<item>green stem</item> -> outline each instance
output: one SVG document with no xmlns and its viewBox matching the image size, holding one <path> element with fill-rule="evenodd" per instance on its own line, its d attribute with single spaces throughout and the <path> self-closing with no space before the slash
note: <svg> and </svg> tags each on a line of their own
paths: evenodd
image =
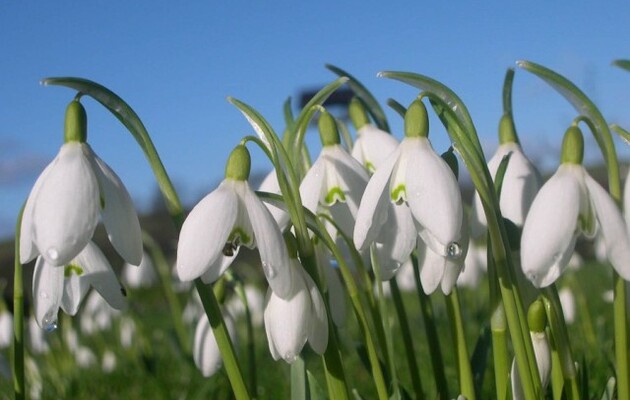
<svg viewBox="0 0 630 400">
<path fill-rule="evenodd" d="M 222 356 L 224 366 L 231 384 L 236 399 L 241 400 L 250 399 L 246 386 L 243 379 L 240 367 L 237 360 L 232 342 L 228 332 L 218 303 L 215 295 L 208 285 L 204 284 L 200 278 L 196 278 L 194 282 L 206 313 Z"/>
<path fill-rule="evenodd" d="M 244 308 L 246 324 L 247 338 L 248 367 L 249 379 L 249 387 L 252 398 L 257 398 L 257 381 L 255 349 L 255 345 L 253 325 L 251 313 L 248 300 L 245 292 L 243 283 L 238 279 L 234 279 L 235 285 L 235 291 L 242 303 Z"/>
<path fill-rule="evenodd" d="M 554 344 L 552 348 L 552 363 L 551 380 L 553 400 L 562 400 L 564 393 L 564 380 L 560 357 L 555 344 Z"/>
<path fill-rule="evenodd" d="M 617 391 L 619 400 L 626 400 L 630 399 L 630 370 L 628 360 L 629 349 L 628 348 L 628 329 L 627 304 L 626 297 L 627 297 L 625 281 L 613 269 L 614 295 L 614 302 L 613 306 L 614 314 L 615 344 L 615 348 L 617 364 Z"/>
<path fill-rule="evenodd" d="M 307 385 L 306 368 L 304 359 L 299 355 L 291 365 L 290 369 L 291 381 L 291 400 L 303 400 L 307 399 L 308 388 Z"/>
<path fill-rule="evenodd" d="M 510 370 L 510 359 L 508 351 L 508 344 L 506 328 L 505 313 L 501 304 L 495 310 L 491 320 L 492 340 L 496 397 L 499 400 L 507 400 L 508 386 Z"/>
<path fill-rule="evenodd" d="M 448 400 L 448 388 L 440 345 L 439 337 L 438 335 L 430 297 L 425 294 L 422 288 L 421 284 L 417 257 L 412 256 L 412 261 L 417 292 L 419 299 L 422 313 L 425 324 L 425 331 L 428 341 L 437 394 L 436 396 L 441 400 Z"/>
<path fill-rule="evenodd" d="M 395 278 L 394 278 L 389 281 L 393 300 L 401 330 L 401 331 L 407 362 L 416 399 L 423 399 L 424 395 L 421 378 L 415 356 L 415 352 L 410 328 L 401 293 Z"/>
<path fill-rule="evenodd" d="M 458 296 L 458 289 L 455 287 L 450 295 L 446 296 L 446 301 L 447 309 L 451 323 L 453 334 L 454 343 L 456 351 L 456 357 L 458 369 L 458 375 L 460 383 L 460 392 L 467 400 L 475 400 L 475 389 L 466 341 L 461 312 L 461 308 Z"/>
<path fill-rule="evenodd" d="M 16 400 L 25 398 L 24 348 L 24 302 L 23 279 L 23 267 L 20 261 L 20 244 L 21 224 L 24 208 L 23 206 L 17 218 L 15 233 L 14 267 L 13 306 L 13 325 L 14 331 L 13 354 L 13 372 L 14 396 Z"/>
<path fill-rule="evenodd" d="M 173 289 L 170 267 L 159 245 L 147 232 L 143 232 L 143 241 L 148 250 L 156 268 L 164 294 L 166 298 L 172 318 L 176 335 L 180 346 L 186 357 L 190 357 L 192 348 L 189 335 L 183 322 L 183 314 L 181 305 L 179 300 Z"/>
<path fill-rule="evenodd" d="M 557 290 L 555 284 L 544 289 L 544 302 L 550 329 L 555 349 L 557 352 L 565 383 L 565 388 L 564 392 L 568 400 L 576 400 L 580 398 L 577 382 L 577 374 L 572 354 L 568 331 L 563 317 L 561 305 Z"/>
</svg>

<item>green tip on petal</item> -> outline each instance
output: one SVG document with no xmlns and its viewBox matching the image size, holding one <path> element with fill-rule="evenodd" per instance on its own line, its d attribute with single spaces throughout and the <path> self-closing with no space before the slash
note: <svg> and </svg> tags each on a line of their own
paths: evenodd
<svg viewBox="0 0 630 400">
<path fill-rule="evenodd" d="M 227 162 L 225 172 L 225 177 L 229 179 L 240 181 L 244 181 L 248 179 L 250 173 L 251 161 L 249 152 L 244 145 L 237 145 L 230 155 Z"/>
<path fill-rule="evenodd" d="M 77 99 L 71 101 L 66 110 L 65 120 L 64 143 L 73 142 L 85 143 L 87 139 L 87 115 L 85 109 Z"/>
<path fill-rule="evenodd" d="M 367 112 L 364 106 L 359 98 L 353 97 L 349 105 L 349 115 L 355 129 L 357 130 L 370 123 Z"/>
<path fill-rule="evenodd" d="M 294 235 L 289 231 L 288 231 L 283 234 L 283 235 L 285 243 L 287 248 L 288 254 L 291 259 L 296 259 L 298 255 L 298 248 L 297 241 Z"/>
<path fill-rule="evenodd" d="M 404 120 L 404 125 L 405 137 L 428 137 L 429 126 L 427 110 L 421 100 L 416 100 L 408 107 Z"/>
<path fill-rule="evenodd" d="M 583 135 L 578 126 L 570 126 L 567 130 L 564 136 L 562 147 L 561 161 L 562 163 L 581 164 L 583 160 L 584 146 Z"/>
<path fill-rule="evenodd" d="M 531 304 L 528 311 L 528 320 L 529 328 L 531 332 L 543 332 L 545 329 L 547 320 L 546 319 L 546 314 L 544 306 L 542 300 L 538 299 Z"/>
<path fill-rule="evenodd" d="M 330 113 L 323 109 L 319 118 L 318 125 L 321 139 L 323 146 L 329 146 L 336 145 L 340 144 L 340 138 L 336 122 L 334 118 Z"/>
<path fill-rule="evenodd" d="M 509 114 L 504 114 L 501 118 L 499 124 L 499 143 L 501 144 L 514 143 L 518 143 L 518 139 L 514 130 L 514 126 L 512 118 Z"/>
</svg>

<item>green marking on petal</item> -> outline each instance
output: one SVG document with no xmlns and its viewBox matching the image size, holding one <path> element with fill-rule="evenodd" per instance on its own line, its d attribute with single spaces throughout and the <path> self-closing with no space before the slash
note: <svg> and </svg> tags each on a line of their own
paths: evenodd
<svg viewBox="0 0 630 400">
<path fill-rule="evenodd" d="M 64 272 L 64 277 L 69 278 L 73 274 L 80 276 L 83 274 L 84 270 L 79 266 L 75 264 L 70 264 L 65 267 Z"/>
<path fill-rule="evenodd" d="M 325 198 L 326 205 L 330 206 L 334 204 L 338 201 L 341 202 L 345 202 L 346 200 L 345 195 L 341 189 L 340 187 L 332 187 L 328 192 Z"/>
<path fill-rule="evenodd" d="M 376 170 L 376 168 L 373 163 L 369 161 L 365 161 L 365 166 L 368 171 L 370 174 L 374 174 Z"/>
<path fill-rule="evenodd" d="M 243 229 L 239 227 L 235 227 L 230 234 L 227 242 L 232 244 L 237 247 L 241 244 L 248 246 L 252 244 L 253 240 Z"/>
<path fill-rule="evenodd" d="M 402 204 L 406 199 L 406 186 L 403 184 L 401 184 L 392 190 L 391 195 L 391 200 L 397 204 Z"/>
</svg>

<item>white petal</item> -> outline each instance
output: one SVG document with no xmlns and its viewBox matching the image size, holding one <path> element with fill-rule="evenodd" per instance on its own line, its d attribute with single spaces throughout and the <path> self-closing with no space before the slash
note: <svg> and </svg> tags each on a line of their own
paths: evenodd
<svg viewBox="0 0 630 400">
<path fill-rule="evenodd" d="M 326 167 L 324 158 L 320 156 L 310 168 L 300 185 L 300 196 L 303 206 L 312 212 L 316 214 L 318 204 L 323 197 L 324 185 L 326 174 Z"/>
<path fill-rule="evenodd" d="M 198 322 L 196 327 L 193 348 L 193 356 L 195 364 L 204 377 L 209 377 L 215 374 L 222 366 L 222 358 L 221 353 L 206 315 L 204 313 Z M 230 337 L 234 340 L 235 336 L 235 329 L 233 319 L 224 313 L 224 320 Z"/>
<path fill-rule="evenodd" d="M 312 279 L 306 271 L 300 266 L 298 270 L 305 282 L 310 295 L 312 307 L 310 326 L 310 331 L 308 335 L 308 341 L 312 349 L 318 354 L 323 354 L 327 348 L 328 342 L 328 320 L 325 306 L 321 295 Z"/>
<path fill-rule="evenodd" d="M 624 185 L 623 202 L 623 211 L 625 218 L 627 227 L 630 227 L 630 167 L 626 176 Z"/>
<path fill-rule="evenodd" d="M 77 313 L 82 300 L 90 287 L 88 282 L 84 279 L 80 279 L 75 270 L 73 273 L 71 270 L 67 269 L 64 272 L 65 278 L 64 276 L 63 292 L 61 304 L 61 308 L 66 314 L 73 315 Z M 58 268 L 68 268 L 66 267 L 56 267 Z"/>
<path fill-rule="evenodd" d="M 432 294 L 437 289 L 441 282 L 444 275 L 446 260 L 444 257 L 432 251 L 430 247 L 426 246 L 422 240 L 418 240 L 418 248 L 417 252 L 418 256 L 418 262 L 420 269 L 420 278 L 423 290 L 427 294 Z"/>
<path fill-rule="evenodd" d="M 122 281 L 129 287 L 133 288 L 150 287 L 157 283 L 158 278 L 155 267 L 149 255 L 145 252 L 143 255 L 142 260 L 139 266 L 137 266 L 127 263 L 123 266 L 122 277 Z"/>
<path fill-rule="evenodd" d="M 457 181 L 450 168 L 442 158 L 434 152 L 428 140 L 423 138 L 415 139 L 406 138 L 401 144 L 405 149 L 401 157 L 406 157 L 408 164 L 406 175 L 406 187 L 408 203 L 415 220 L 427 230 L 444 247 L 450 243 L 457 240 L 460 235 L 463 211 L 460 191 Z"/>
<path fill-rule="evenodd" d="M 361 250 L 366 248 L 375 240 L 388 217 L 388 212 L 387 205 L 390 201 L 389 194 L 388 185 L 392 171 L 397 163 L 400 151 L 396 150 L 376 172 L 369 181 L 366 187 L 357 213 L 353 238 L 356 247 Z"/>
<path fill-rule="evenodd" d="M 208 268 L 201 276 L 202 281 L 207 284 L 211 284 L 220 278 L 221 276 L 233 262 L 237 257 L 240 250 L 241 246 L 234 249 L 231 256 L 227 256 L 223 254 L 221 254 L 216 258 L 214 262 L 209 265 Z"/>
<path fill-rule="evenodd" d="M 262 192 L 267 192 L 276 194 L 280 195 L 281 192 L 277 178 L 277 174 L 275 170 L 272 170 L 263 180 L 258 190 Z M 271 204 L 265 203 L 265 205 L 268 209 L 276 222 L 282 231 L 285 230 L 290 220 L 289 214 L 284 210 Z"/>
<path fill-rule="evenodd" d="M 580 209 L 580 198 L 584 196 L 574 168 L 568 168 L 563 163 L 558 170 L 540 190 L 531 207 L 524 225 L 521 240 L 521 263 L 524 274 L 536 287 L 544 287 L 556 280 L 565 267 L 573 251 L 577 234 L 577 222 Z"/>
<path fill-rule="evenodd" d="M 33 210 L 34 200 L 38 194 L 42 184 L 45 180 L 50 170 L 58 159 L 56 157 L 42 172 L 36 181 L 27 199 L 24 209 L 20 231 L 20 262 L 24 264 L 29 262 L 39 255 L 39 252 L 34 242 L 33 231 Z"/>
<path fill-rule="evenodd" d="M 237 197 L 228 181 L 223 181 L 216 190 L 210 193 L 195 206 L 186 219 L 182 227 L 179 238 L 176 267 L 178 276 L 181 281 L 190 281 L 202 275 L 215 260 L 221 255 L 227 240 L 232 230 L 237 217 Z"/>
<path fill-rule="evenodd" d="M 104 207 L 102 211 L 102 217 L 110 242 L 125 261 L 133 265 L 140 265 L 143 256 L 141 231 L 137 214 L 130 196 L 122 182 L 112 169 L 93 153 L 88 147 L 90 157 L 99 185 L 104 202 Z"/>
<path fill-rule="evenodd" d="M 32 285 L 34 314 L 38 324 L 43 329 L 49 331 L 55 329 L 57 324 L 57 315 L 61 302 L 63 291 L 64 268 L 60 267 L 55 267 L 47 263 L 42 256 L 37 258 L 33 274 L 33 287 Z"/>
<path fill-rule="evenodd" d="M 293 272 L 289 264 L 289 259 L 284 240 L 281 233 L 272 216 L 264 205 L 251 189 L 247 185 L 241 194 L 243 198 L 255 237 L 257 247 L 259 251 L 263 269 L 270 286 L 276 295 L 286 299 L 293 292 L 292 277 Z"/>
<path fill-rule="evenodd" d="M 43 257 L 52 265 L 60 266 L 69 263 L 85 246 L 92 236 L 98 221 L 99 205 L 99 195 L 97 181 L 90 164 L 84 154 L 82 145 L 78 143 L 68 143 L 63 145 L 56 161 L 48 173 L 33 201 L 33 230 L 34 240 Z"/>
<path fill-rule="evenodd" d="M 627 226 L 621 213 L 614 201 L 604 189 L 585 172 L 585 183 L 595 210 L 601 231 L 601 234 L 604 240 L 608 258 L 615 269 L 623 279 L 630 280 L 630 240 Z"/>
<path fill-rule="evenodd" d="M 303 278 L 296 273 L 294 282 L 295 290 L 293 296 L 285 300 L 277 296 L 273 291 L 269 291 L 264 313 L 265 328 L 272 357 L 276 360 L 281 358 L 290 363 L 294 361 L 301 351 L 309 335 L 310 321 L 312 309 L 310 294 L 306 287 Z M 295 267 L 303 268 L 299 265 Z"/>
<path fill-rule="evenodd" d="M 99 248 L 93 242 L 89 242 L 85 248 L 74 261 L 84 269 L 85 273 L 79 277 L 90 283 L 109 305 L 115 309 L 120 310 L 125 306 L 125 298 L 124 291 L 111 266 Z"/>
<path fill-rule="evenodd" d="M 371 171 L 378 170 L 390 154 L 394 152 L 399 144 L 396 138 L 386 132 L 381 130 L 370 124 L 367 124 L 357 131 L 357 139 L 352 150 L 352 156 L 356 159 L 366 168 Z"/>
</svg>

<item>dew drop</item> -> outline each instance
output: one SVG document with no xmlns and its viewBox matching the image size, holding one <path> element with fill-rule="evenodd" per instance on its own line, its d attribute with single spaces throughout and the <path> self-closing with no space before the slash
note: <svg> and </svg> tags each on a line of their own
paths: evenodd
<svg viewBox="0 0 630 400">
<path fill-rule="evenodd" d="M 49 297 L 48 293 L 43 291 L 41 291 L 39 296 L 43 299 L 48 299 Z"/>
<path fill-rule="evenodd" d="M 447 257 L 452 258 L 450 259 L 455 259 L 459 258 L 462 254 L 462 248 L 460 244 L 456 242 L 452 242 L 447 245 L 446 249 Z"/>
<path fill-rule="evenodd" d="M 47 332 L 52 332 L 58 328 L 57 322 L 56 313 L 51 310 L 46 313 L 44 317 L 42 322 L 43 324 L 42 328 Z"/>
<path fill-rule="evenodd" d="M 265 273 L 267 277 L 271 279 L 275 277 L 276 276 L 276 272 L 275 268 L 268 263 L 266 262 L 262 262 L 262 266 Z"/>
<path fill-rule="evenodd" d="M 54 248 L 50 248 L 47 252 L 48 257 L 52 260 L 55 261 L 59 258 L 59 254 L 57 250 Z"/>
<path fill-rule="evenodd" d="M 283 358 L 286 362 L 290 364 L 296 361 L 298 355 L 292 352 L 288 352 L 284 354 Z"/>
</svg>

